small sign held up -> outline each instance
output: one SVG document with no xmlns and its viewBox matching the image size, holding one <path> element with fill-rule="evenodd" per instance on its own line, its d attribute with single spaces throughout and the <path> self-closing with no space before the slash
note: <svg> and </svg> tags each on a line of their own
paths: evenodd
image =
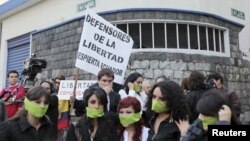
<svg viewBox="0 0 250 141">
<path fill-rule="evenodd" d="M 60 87 L 58 93 L 58 98 L 61 100 L 69 100 L 71 95 L 72 96 L 73 96 L 74 84 L 75 81 L 73 80 L 63 80 L 61 81 L 60 82 Z M 81 100 L 83 99 L 83 95 L 85 90 L 89 88 L 89 87 L 95 83 L 96 83 L 96 80 L 79 80 L 78 82 L 77 80 L 76 92 L 75 90 L 76 95 L 76 99 Z"/>
</svg>

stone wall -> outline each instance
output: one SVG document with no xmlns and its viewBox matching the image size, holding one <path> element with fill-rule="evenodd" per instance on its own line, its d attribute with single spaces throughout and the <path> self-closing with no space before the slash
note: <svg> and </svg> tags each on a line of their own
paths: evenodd
<svg viewBox="0 0 250 141">
<path fill-rule="evenodd" d="M 215 57 L 200 55 L 194 55 L 178 53 L 148 52 L 132 53 L 127 70 L 126 75 L 136 71 L 141 73 L 148 79 L 154 80 L 159 75 L 164 74 L 179 83 L 184 77 L 188 77 L 192 70 L 197 70 L 201 71 L 206 75 L 214 71 L 216 71 L 222 74 L 225 80 L 225 85 L 230 89 L 236 91 L 240 99 L 242 111 L 241 120 L 245 123 L 250 123 L 250 94 L 248 93 L 250 89 L 250 62 L 242 59 L 242 54 L 239 49 L 238 40 L 238 34 L 241 29 L 242 28 L 231 23 L 208 16 L 183 13 L 156 11 L 131 11 L 127 12 L 120 12 L 101 16 L 110 21 L 125 20 L 148 19 L 166 19 L 175 20 L 194 21 L 213 24 L 230 29 L 229 30 L 229 34 L 231 57 Z M 48 61 L 48 66 L 38 77 L 40 81 L 54 77 L 58 74 L 62 74 L 66 76 L 67 79 L 74 79 L 74 74 L 76 74 L 75 61 L 83 24 L 83 19 L 75 19 L 75 20 L 35 33 L 32 38 L 32 52 L 37 54 L 37 57 L 43 58 Z M 81 70 L 80 73 L 80 79 L 90 80 L 91 79 L 97 79 L 96 76 Z"/>
<path fill-rule="evenodd" d="M 132 54 L 130 63 L 129 64 L 127 74 L 129 74 L 136 71 L 142 73 L 146 78 L 150 79 L 154 79 L 158 76 L 164 74 L 180 84 L 183 78 L 188 77 L 193 70 L 197 70 L 201 71 L 205 76 L 215 71 L 219 72 L 224 78 L 224 85 L 230 89 L 236 91 L 241 103 L 242 114 L 241 115 L 241 120 L 245 123 L 250 123 L 250 95 L 248 92 L 250 89 L 250 63 L 247 61 L 242 61 L 241 65 L 237 66 L 233 65 L 234 63 L 234 59 L 223 57 L 212 57 L 200 55 L 193 55 L 177 53 L 173 54 L 174 53 L 151 53 L 148 55 L 150 53 L 138 53 L 136 54 Z"/>
</svg>

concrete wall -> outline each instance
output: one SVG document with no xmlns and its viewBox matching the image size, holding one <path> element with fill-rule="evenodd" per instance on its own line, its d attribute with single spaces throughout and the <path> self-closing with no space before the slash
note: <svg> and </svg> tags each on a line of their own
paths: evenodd
<svg viewBox="0 0 250 141">
<path fill-rule="evenodd" d="M 192 14 L 155 11 L 149 11 L 139 12 L 132 11 L 128 12 L 122 12 L 105 15 L 103 15 L 104 18 L 110 21 L 140 19 L 168 19 L 175 20 L 194 21 L 212 24 L 227 28 L 229 30 L 230 52 L 230 57 L 218 57 L 201 55 L 161 52 L 142 52 L 132 53 L 127 70 L 126 75 L 136 71 L 142 73 L 147 78 L 152 80 L 163 73 L 179 84 L 184 77 L 188 77 L 191 71 L 196 70 L 202 71 L 206 75 L 214 71 L 220 72 L 223 76 L 225 80 L 225 85 L 231 89 L 236 91 L 240 99 L 242 111 L 241 120 L 245 123 L 250 123 L 250 95 L 248 92 L 250 89 L 250 62 L 242 59 L 242 56 L 238 44 L 238 34 L 242 28 L 236 25 L 212 17 Z M 73 79 L 76 72 L 75 65 L 76 53 L 80 39 L 83 23 L 83 19 L 76 19 L 76 20 L 34 34 L 32 41 L 32 52 L 37 54 L 37 56 L 46 59 L 48 62 L 48 67 L 37 77 L 41 80 L 50 79 L 56 75 L 61 74 L 65 75 L 67 79 Z M 96 76 L 93 75 L 81 70 L 80 73 L 80 79 L 90 80 L 91 79 L 96 79 Z"/>
</svg>

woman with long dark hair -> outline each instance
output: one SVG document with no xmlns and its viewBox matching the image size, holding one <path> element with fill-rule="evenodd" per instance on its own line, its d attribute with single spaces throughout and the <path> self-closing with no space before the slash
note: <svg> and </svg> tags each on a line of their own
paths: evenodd
<svg viewBox="0 0 250 141">
<path fill-rule="evenodd" d="M 111 113 L 107 112 L 107 96 L 104 90 L 100 88 L 95 87 L 87 89 L 84 93 L 84 101 L 86 108 L 86 112 L 83 116 L 78 122 L 71 124 L 68 130 L 67 134 L 66 141 L 117 141 L 116 128 L 115 123 L 115 119 L 118 117 L 111 117 L 113 116 Z"/>
<path fill-rule="evenodd" d="M 151 117 L 149 121 L 150 128 L 149 132 L 148 139 L 147 141 L 179 141 L 180 136 L 180 132 L 175 122 L 175 121 L 179 121 L 179 119 L 187 119 L 188 111 L 188 109 L 183 92 L 180 86 L 176 83 L 173 81 L 167 80 L 155 84 L 153 87 L 147 103 L 147 113 L 150 113 Z"/>
<path fill-rule="evenodd" d="M 149 129 L 143 126 L 142 120 L 141 117 L 142 114 L 140 102 L 134 97 L 128 96 L 120 101 L 118 107 L 119 118 L 120 120 L 121 125 L 119 126 L 117 131 L 120 141 L 145 141 L 147 140 L 148 132 Z"/>
<path fill-rule="evenodd" d="M 131 96 L 136 98 L 140 101 L 142 109 L 144 108 L 146 102 L 147 96 L 145 93 L 141 93 L 142 89 L 143 76 L 139 73 L 135 72 L 135 73 L 130 74 L 125 81 L 124 86 L 123 84 L 123 89 L 120 90 L 119 93 L 121 97 L 121 99 L 122 99 L 128 96 Z"/>
<path fill-rule="evenodd" d="M 48 108 L 49 100 L 50 96 L 48 91 L 42 87 L 38 86 L 33 88 L 29 90 L 26 97 L 24 101 L 24 108 L 19 111 L 17 116 L 13 119 L 8 121 L 6 121 L 0 124 L 0 141 L 52 141 L 50 131 L 51 123 L 49 119 L 45 114 Z"/>
<path fill-rule="evenodd" d="M 186 99 L 188 106 L 190 110 L 189 118 L 189 122 L 191 123 L 197 119 L 199 115 L 199 113 L 196 109 L 196 106 L 198 101 L 202 96 L 206 90 L 204 86 L 204 84 L 205 78 L 203 73 L 198 71 L 192 71 L 189 77 L 189 91 L 190 92 L 186 93 Z"/>
</svg>

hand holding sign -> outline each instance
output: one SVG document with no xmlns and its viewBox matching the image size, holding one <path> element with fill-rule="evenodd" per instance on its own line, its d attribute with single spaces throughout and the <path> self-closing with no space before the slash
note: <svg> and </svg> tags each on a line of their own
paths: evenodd
<svg viewBox="0 0 250 141">
<path fill-rule="evenodd" d="M 74 103 L 76 98 L 75 96 L 70 96 L 70 103 Z"/>
</svg>

